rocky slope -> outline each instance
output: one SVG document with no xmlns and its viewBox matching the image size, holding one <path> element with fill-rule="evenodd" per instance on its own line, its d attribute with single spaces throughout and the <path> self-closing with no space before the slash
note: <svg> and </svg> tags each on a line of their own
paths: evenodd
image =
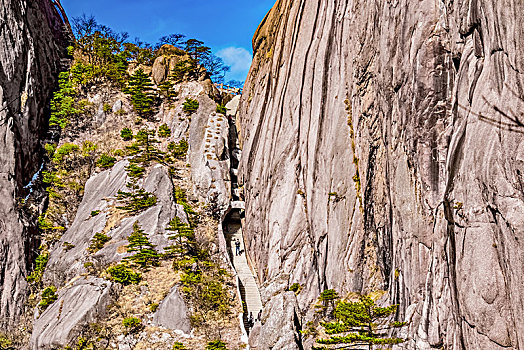
<svg viewBox="0 0 524 350">
<path fill-rule="evenodd" d="M 65 56 L 67 43 L 63 21 L 51 1 L 44 0 L 32 1 L 21 1 L 1 0 L 0 5 L 0 142 L 0 189 L 2 201 L 0 209 L 0 329 L 5 329 L 16 325 L 22 312 L 27 289 L 25 277 L 32 268 L 34 257 L 34 250 L 37 245 L 35 212 L 42 202 L 34 192 L 27 200 L 26 209 L 21 209 L 22 202 L 33 188 L 29 185 L 33 176 L 40 169 L 43 149 L 40 143 L 46 135 L 51 93 L 55 89 L 57 75 L 60 68 L 61 58 Z"/>
<path fill-rule="evenodd" d="M 411 321 L 404 334 L 409 340 L 401 346 L 412 349 L 520 349 L 524 345 L 523 286 L 524 193 L 522 188 L 524 159 L 523 122 L 524 27 L 520 18 L 524 6 L 521 1 L 412 1 L 278 0 L 258 29 L 253 40 L 255 56 L 240 104 L 240 122 L 244 156 L 240 166 L 246 200 L 245 234 L 249 253 L 256 267 L 265 305 L 261 334 L 272 334 L 251 340 L 261 348 L 310 348 L 311 341 L 297 333 L 312 317 L 308 310 L 321 291 L 332 287 L 343 293 L 387 290 L 384 302 L 400 303 L 399 319 Z M 296 298 L 285 291 L 295 281 L 305 288 Z"/>
</svg>

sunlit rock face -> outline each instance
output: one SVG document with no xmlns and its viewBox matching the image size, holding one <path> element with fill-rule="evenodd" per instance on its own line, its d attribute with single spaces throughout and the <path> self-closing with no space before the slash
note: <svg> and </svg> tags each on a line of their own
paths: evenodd
<svg viewBox="0 0 524 350">
<path fill-rule="evenodd" d="M 42 152 L 42 141 L 47 131 L 47 121 L 49 117 L 49 100 L 55 87 L 61 59 L 66 53 L 67 42 L 62 19 L 50 0 L 19 1 L 9 0 L 0 0 L 0 7 L 0 330 L 17 324 L 19 315 L 23 312 L 24 299 L 27 286 L 25 277 L 30 270 L 36 249 L 36 220 L 28 219 L 35 210 L 37 203 L 31 202 L 34 198 L 28 198 L 23 210 L 21 203 L 30 190 L 25 187 L 40 167 Z"/>
<path fill-rule="evenodd" d="M 408 338 L 404 348 L 487 349 L 518 348 L 524 343 L 523 285 L 524 256 L 522 246 L 524 235 L 524 127 L 522 115 L 524 108 L 524 25 L 521 18 L 524 8 L 522 1 L 416 1 L 279 0 L 263 21 L 253 39 L 255 56 L 240 105 L 240 121 L 244 152 L 241 166 L 246 202 L 245 232 L 249 252 L 270 308 L 293 282 L 300 283 L 304 288 L 297 298 L 301 309 L 295 316 L 304 324 L 306 311 L 322 290 L 333 287 L 342 293 L 387 290 L 385 302 L 401 304 L 399 318 L 412 321 L 403 334 Z M 276 331 L 302 327 L 292 316 L 284 317 L 276 311 L 264 310 L 268 318 L 262 322 Z M 296 335 L 296 348 L 312 346 Z M 289 276 L 286 283 L 280 283 L 282 276 Z"/>
</svg>

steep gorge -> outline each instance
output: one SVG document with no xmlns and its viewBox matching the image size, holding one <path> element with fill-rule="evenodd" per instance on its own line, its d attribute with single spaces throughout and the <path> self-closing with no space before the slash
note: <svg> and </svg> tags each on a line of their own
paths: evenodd
<svg viewBox="0 0 524 350">
<path fill-rule="evenodd" d="M 258 270 L 265 310 L 259 338 L 251 340 L 259 348 L 297 349 L 311 346 L 312 339 L 301 339 L 298 332 L 312 317 L 311 304 L 326 287 L 345 293 L 385 290 L 384 302 L 400 303 L 399 319 L 411 321 L 402 335 L 409 339 L 402 347 L 413 349 L 520 349 L 524 343 L 523 282 L 524 259 L 522 254 L 524 195 L 522 184 L 524 153 L 522 114 L 523 107 L 524 31 L 520 16 L 524 8 L 520 1 L 422 1 L 278 0 L 258 29 L 253 41 L 255 55 L 241 102 L 239 120 L 243 151 L 240 174 L 246 200 L 245 231 L 247 250 Z M 287 290 L 292 283 L 300 283 L 304 288 L 297 296 Z"/>
<path fill-rule="evenodd" d="M 49 112 L 49 103 L 52 93 L 55 89 L 58 73 L 61 69 L 61 59 L 65 56 L 68 43 L 68 34 L 62 18 L 51 2 L 46 0 L 26 1 L 1 0 L 0 5 L 0 194 L 1 202 L 0 211 L 0 329 L 16 325 L 20 316 L 24 311 L 24 302 L 26 298 L 27 284 L 25 278 L 31 270 L 38 244 L 36 221 L 44 196 L 38 194 L 38 189 L 28 188 L 34 174 L 38 172 L 42 162 L 43 148 L 41 143 L 47 135 Z M 34 192 L 28 197 L 30 190 Z"/>
</svg>

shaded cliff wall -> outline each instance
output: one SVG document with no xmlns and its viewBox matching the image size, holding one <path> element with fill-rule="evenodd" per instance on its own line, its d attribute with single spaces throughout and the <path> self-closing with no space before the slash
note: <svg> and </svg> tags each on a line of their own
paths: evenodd
<svg viewBox="0 0 524 350">
<path fill-rule="evenodd" d="M 253 40 L 255 55 L 240 106 L 240 123 L 244 154 L 241 167 L 246 203 L 246 231 L 248 250 L 268 299 L 266 307 L 288 286 L 296 281 L 304 287 L 297 300 L 296 314 L 300 316 L 325 287 L 344 292 L 387 289 L 390 302 L 402 304 L 399 318 L 410 319 L 408 348 L 443 347 L 447 349 L 491 349 L 524 347 L 523 285 L 524 193 L 524 125 L 521 120 L 524 103 L 524 25 L 521 18 L 524 3 L 517 0 L 492 1 L 482 0 L 458 1 L 278 0 L 258 29 Z M 279 317 L 266 310 L 268 318 Z M 287 279 L 287 285 L 275 281 Z"/>
<path fill-rule="evenodd" d="M 62 20 L 51 1 L 47 0 L 30 1 L 14 0 L 0 0 L 0 329 L 15 325 L 19 316 L 23 311 L 23 306 L 27 285 L 25 277 L 31 269 L 38 242 L 36 235 L 36 219 L 31 213 L 37 212 L 38 203 L 32 203 L 30 196 L 23 210 L 20 201 L 27 196 L 30 188 L 23 188 L 30 183 L 32 177 L 40 167 L 42 155 L 42 147 L 41 142 L 46 134 L 49 114 L 49 100 L 55 85 L 61 57 L 65 56 L 66 43 Z M 34 220 L 27 220 L 30 216 Z"/>
</svg>

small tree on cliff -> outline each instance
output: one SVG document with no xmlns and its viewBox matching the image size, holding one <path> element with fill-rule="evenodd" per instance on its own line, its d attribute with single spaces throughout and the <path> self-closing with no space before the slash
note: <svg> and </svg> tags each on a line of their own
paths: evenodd
<svg viewBox="0 0 524 350">
<path fill-rule="evenodd" d="M 125 259 L 130 261 L 134 264 L 144 269 L 148 268 L 150 266 L 157 266 L 159 263 L 159 254 L 156 252 L 155 247 L 149 240 L 146 233 L 141 229 L 139 224 L 136 221 L 133 226 L 133 232 L 128 238 L 129 243 L 126 248 L 127 248 L 127 252 L 134 252 L 135 254 Z"/>
<path fill-rule="evenodd" d="M 154 97 L 152 93 L 153 88 L 152 87 L 153 85 L 148 75 L 140 68 L 129 78 L 128 86 L 125 90 L 125 92 L 131 95 L 131 102 L 135 110 L 139 115 L 147 117 L 151 115 L 153 112 Z"/>
<path fill-rule="evenodd" d="M 351 302 L 341 301 L 337 302 L 334 312 L 335 321 L 321 323 L 329 337 L 315 340 L 318 344 L 329 345 L 336 345 L 336 348 L 347 348 L 360 349 L 364 346 L 371 350 L 375 345 L 380 346 L 398 344 L 404 342 L 404 339 L 388 336 L 387 331 L 394 328 L 400 328 L 408 324 L 404 322 L 387 322 L 388 318 L 397 312 L 398 305 L 394 305 L 383 307 L 376 306 L 374 300 L 368 296 L 360 296 L 358 302 Z M 329 349 L 333 347 L 315 346 L 314 350 Z"/>
</svg>

